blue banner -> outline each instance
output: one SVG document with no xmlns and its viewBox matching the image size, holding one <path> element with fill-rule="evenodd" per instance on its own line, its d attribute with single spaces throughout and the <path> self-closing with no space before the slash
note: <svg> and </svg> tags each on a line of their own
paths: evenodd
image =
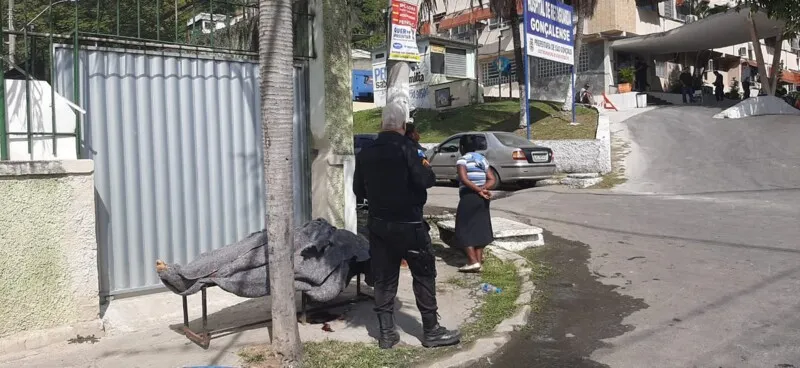
<svg viewBox="0 0 800 368">
<path fill-rule="evenodd" d="M 574 64 L 573 50 L 574 40 L 573 8 L 556 0 L 526 0 L 525 13 L 526 23 L 525 27 L 527 51 L 528 55 L 571 65 Z"/>
</svg>

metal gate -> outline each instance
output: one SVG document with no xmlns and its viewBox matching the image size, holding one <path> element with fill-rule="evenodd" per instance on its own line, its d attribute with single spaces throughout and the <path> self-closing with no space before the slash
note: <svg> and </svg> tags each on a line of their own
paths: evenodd
<svg viewBox="0 0 800 368">
<path fill-rule="evenodd" d="M 72 46 L 57 45 L 54 52 L 57 92 L 73 100 L 73 91 L 78 90 L 86 112 L 83 122 L 83 157 L 95 161 L 96 215 L 102 294 L 112 295 L 161 287 L 155 269 L 155 260 L 184 264 L 202 253 L 236 241 L 264 226 L 264 194 L 262 138 L 257 64 L 247 61 L 198 56 L 89 47 L 82 47 L 79 52 L 79 88 L 75 88 L 74 58 Z M 300 223 L 310 217 L 307 96 L 307 73 L 303 63 L 295 67 L 295 184 L 295 222 Z"/>
</svg>

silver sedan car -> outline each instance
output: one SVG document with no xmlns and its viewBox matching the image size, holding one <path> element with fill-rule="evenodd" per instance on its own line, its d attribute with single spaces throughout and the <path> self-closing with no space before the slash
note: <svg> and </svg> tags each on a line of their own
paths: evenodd
<svg viewBox="0 0 800 368">
<path fill-rule="evenodd" d="M 458 181 L 456 162 L 460 156 L 459 149 L 459 141 L 463 135 L 478 135 L 479 148 L 477 151 L 486 157 L 499 183 L 532 186 L 536 181 L 552 177 L 556 169 L 553 152 L 550 148 L 535 145 L 524 138 L 508 132 L 467 132 L 456 134 L 447 138 L 443 142 L 427 151 L 426 155 L 438 180 Z"/>
</svg>

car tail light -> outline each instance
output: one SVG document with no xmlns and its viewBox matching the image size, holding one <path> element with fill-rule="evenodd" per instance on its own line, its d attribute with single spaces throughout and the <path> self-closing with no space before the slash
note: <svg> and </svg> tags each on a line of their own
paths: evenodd
<svg viewBox="0 0 800 368">
<path fill-rule="evenodd" d="M 518 150 L 513 151 L 512 155 L 512 159 L 517 160 L 527 160 L 525 153 L 521 150 L 517 149 Z"/>
</svg>

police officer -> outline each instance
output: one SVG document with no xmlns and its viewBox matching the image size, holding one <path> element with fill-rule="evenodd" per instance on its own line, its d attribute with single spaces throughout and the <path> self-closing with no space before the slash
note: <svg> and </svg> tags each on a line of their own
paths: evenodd
<svg viewBox="0 0 800 368">
<path fill-rule="evenodd" d="M 375 279 L 375 308 L 380 326 L 379 347 L 387 350 L 401 341 L 394 325 L 394 302 L 398 286 L 401 260 L 406 259 L 413 278 L 413 288 L 417 305 L 422 317 L 424 335 L 422 341 L 424 347 L 452 346 L 460 341 L 460 331 L 449 330 L 439 325 L 438 320 L 435 284 L 436 273 L 435 260 L 427 223 L 423 219 L 423 207 L 427 199 L 427 189 L 435 185 L 435 176 L 424 157 L 420 157 L 414 143 L 404 136 L 408 109 L 403 104 L 391 101 L 383 110 L 381 131 L 372 145 L 364 149 L 357 155 L 353 187 L 356 195 L 368 199 L 369 213 L 368 225 L 372 272 Z"/>
</svg>

